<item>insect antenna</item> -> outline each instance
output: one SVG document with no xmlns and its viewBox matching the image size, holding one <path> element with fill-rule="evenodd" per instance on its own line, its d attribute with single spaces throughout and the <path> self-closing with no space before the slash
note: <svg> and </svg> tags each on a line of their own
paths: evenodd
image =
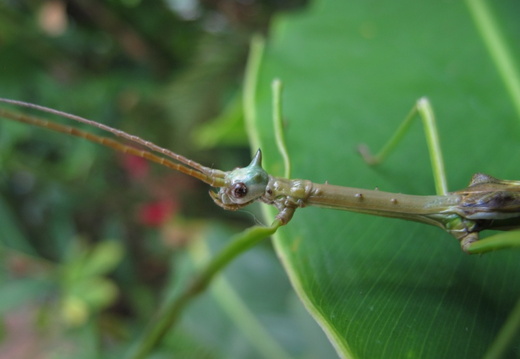
<svg viewBox="0 0 520 359">
<path fill-rule="evenodd" d="M 13 120 L 49 129 L 82 138 L 97 143 L 124 153 L 130 154 L 147 159 L 196 178 L 214 187 L 221 187 L 225 185 L 224 180 L 225 172 L 215 169 L 211 169 L 172 151 L 161 147 L 139 137 L 97 122 L 78 116 L 43 106 L 16 100 L 0 98 L 1 102 L 37 110 L 66 118 L 95 127 L 121 138 L 148 148 L 150 151 L 137 148 L 133 146 L 124 144 L 116 140 L 106 137 L 100 136 L 69 126 L 60 124 L 33 116 L 11 112 L 0 108 L 0 116 Z M 166 157 L 152 153 L 154 152 L 158 153 Z"/>
</svg>

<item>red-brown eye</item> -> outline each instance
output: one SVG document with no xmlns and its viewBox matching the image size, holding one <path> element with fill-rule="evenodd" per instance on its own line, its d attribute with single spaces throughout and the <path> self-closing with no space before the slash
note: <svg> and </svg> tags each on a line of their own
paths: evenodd
<svg viewBox="0 0 520 359">
<path fill-rule="evenodd" d="M 248 189 L 246 185 L 242 182 L 239 182 L 234 184 L 232 189 L 232 193 L 235 198 L 242 198 L 246 196 L 248 192 Z"/>
</svg>

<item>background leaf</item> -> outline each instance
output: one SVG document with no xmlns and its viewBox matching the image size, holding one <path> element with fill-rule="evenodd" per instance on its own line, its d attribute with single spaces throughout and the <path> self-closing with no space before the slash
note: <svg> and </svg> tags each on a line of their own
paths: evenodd
<svg viewBox="0 0 520 359">
<path fill-rule="evenodd" d="M 357 154 L 354 148 L 362 142 L 377 150 L 391 135 L 419 97 L 426 95 L 432 101 L 437 117 L 451 191 L 465 187 L 473 173 L 481 171 L 502 178 L 518 178 L 516 158 L 520 155 L 518 117 L 465 4 L 461 2 L 403 1 L 398 3 L 317 1 L 308 12 L 280 18 L 273 28 L 257 89 L 257 131 L 263 151 L 267 170 L 280 175 L 281 159 L 274 144 L 270 110 L 270 83 L 275 76 L 281 78 L 286 86 L 283 100 L 288 146 L 293 162 L 293 177 L 356 187 L 414 194 L 434 194 L 434 187 L 423 132 L 418 122 L 398 150 L 381 167 L 369 168 Z M 274 243 L 294 286 L 309 310 L 323 327 L 342 356 L 360 358 L 446 357 L 473 358 L 481 356 L 492 341 L 520 295 L 518 251 L 492 253 L 482 256 L 469 256 L 461 252 L 458 242 L 438 229 L 415 223 L 330 210 L 307 208 L 298 211 L 289 225 L 279 231 Z M 492 8 L 514 52 L 518 56 L 518 24 L 510 15 L 519 11 L 515 2 Z M 520 356 L 517 345 L 510 354 Z M 268 208 L 270 220 L 276 212 Z"/>
</svg>

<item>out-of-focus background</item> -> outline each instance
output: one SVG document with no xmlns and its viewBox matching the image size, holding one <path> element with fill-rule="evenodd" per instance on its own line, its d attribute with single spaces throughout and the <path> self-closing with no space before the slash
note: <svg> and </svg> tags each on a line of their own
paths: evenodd
<svg viewBox="0 0 520 359">
<path fill-rule="evenodd" d="M 230 214 L 214 205 L 207 193 L 209 187 L 189 177 L 76 138 L 2 119 L 0 123 L 0 235 L 1 243 L 0 314 L 2 321 L 0 358 L 112 358 L 126 351 L 162 302 L 193 269 L 188 258 L 201 255 L 185 249 L 198 240 L 221 247 L 232 234 L 261 220 L 255 209 Z M 242 122 L 242 80 L 252 34 L 267 34 L 270 21 L 280 12 L 302 11 L 305 0 L 229 1 L 166 0 L 162 1 L 119 0 L 105 1 L 7 1 L 0 1 L 0 96 L 39 104 L 88 118 L 130 132 L 214 168 L 229 169 L 250 162 L 249 144 Z M 231 290 L 201 299 L 154 357 L 263 357 L 264 341 L 244 338 L 240 324 L 249 323 L 243 315 L 234 319 L 216 303 L 230 303 Z M 268 242 L 255 254 L 236 265 L 246 278 L 235 277 L 262 319 L 257 320 L 282 334 L 282 345 L 297 354 L 305 348 L 305 338 L 295 330 L 308 327 L 312 337 L 323 336 L 295 298 Z M 40 117 L 69 124 L 68 120 L 40 113 Z M 290 324 L 286 317 L 304 318 Z M 98 134 L 99 130 L 78 126 Z"/>
</svg>

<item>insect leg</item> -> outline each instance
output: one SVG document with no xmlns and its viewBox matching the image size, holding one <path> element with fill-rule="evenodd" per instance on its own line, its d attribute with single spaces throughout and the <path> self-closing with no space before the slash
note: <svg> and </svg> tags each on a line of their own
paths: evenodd
<svg viewBox="0 0 520 359">
<path fill-rule="evenodd" d="M 421 97 L 390 139 L 377 154 L 372 155 L 369 148 L 365 145 L 360 145 L 358 149 L 365 162 L 371 165 L 376 165 L 385 160 L 388 155 L 392 152 L 408 130 L 412 122 L 418 115 L 422 120 L 430 156 L 437 195 L 444 195 L 448 194 L 446 175 L 444 163 L 434 114 L 429 101 L 426 97 Z"/>
</svg>

